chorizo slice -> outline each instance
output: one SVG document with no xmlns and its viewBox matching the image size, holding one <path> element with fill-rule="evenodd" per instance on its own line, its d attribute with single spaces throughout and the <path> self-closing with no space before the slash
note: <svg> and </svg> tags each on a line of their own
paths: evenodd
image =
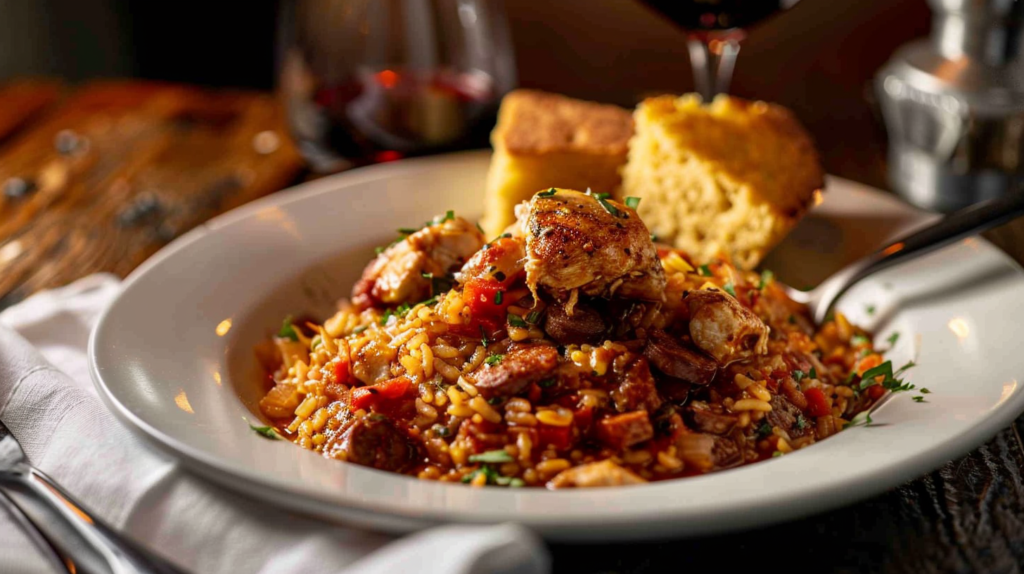
<svg viewBox="0 0 1024 574">
<path fill-rule="evenodd" d="M 686 381 L 693 384 L 702 386 L 710 384 L 716 375 L 718 367 L 714 360 L 699 352 L 685 347 L 669 334 L 661 330 L 652 330 L 647 341 L 644 351 L 644 355 L 654 367 L 668 376 Z"/>
<path fill-rule="evenodd" d="M 498 396 L 505 397 L 513 396 L 523 391 L 531 384 L 543 380 L 553 373 L 558 364 L 558 352 L 554 347 L 546 345 L 513 345 L 507 353 L 501 356 L 500 362 L 493 365 L 485 365 L 474 372 L 475 386 L 486 398 Z"/>
</svg>

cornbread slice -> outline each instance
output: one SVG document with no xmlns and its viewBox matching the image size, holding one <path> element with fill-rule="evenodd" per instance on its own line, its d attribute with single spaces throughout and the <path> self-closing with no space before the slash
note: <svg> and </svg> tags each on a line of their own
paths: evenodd
<svg viewBox="0 0 1024 574">
<path fill-rule="evenodd" d="M 659 240 L 681 249 L 701 262 L 725 255 L 739 268 L 752 269 L 791 230 L 811 205 L 816 191 L 824 186 L 824 173 L 812 140 L 789 110 L 776 105 L 720 96 L 705 106 L 698 95 L 660 96 L 644 100 L 635 111 L 636 133 L 630 144 L 629 160 L 623 171 L 622 195 L 642 197 L 637 212 Z"/>
<path fill-rule="evenodd" d="M 515 220 L 514 206 L 530 198 L 538 191 L 554 187 L 585 190 L 589 188 L 596 193 L 613 193 L 621 183 L 620 169 L 626 160 L 629 140 L 633 132 L 633 119 L 630 112 L 617 106 L 593 103 L 533 90 L 515 90 L 504 97 L 491 138 L 494 149 L 486 184 L 485 214 L 481 224 L 489 238 L 498 235 Z"/>
</svg>

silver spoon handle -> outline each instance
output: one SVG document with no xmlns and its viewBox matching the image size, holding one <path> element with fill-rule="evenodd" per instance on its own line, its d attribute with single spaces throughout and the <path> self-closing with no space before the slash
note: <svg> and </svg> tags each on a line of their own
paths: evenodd
<svg viewBox="0 0 1024 574">
<path fill-rule="evenodd" d="M 69 572 L 96 574 L 182 574 L 182 571 L 122 537 L 88 512 L 42 472 L 22 463 L 11 470 L 0 472 L 0 498 L 4 498 L 20 514 L 19 518 L 33 527 L 38 535 L 36 539 L 44 542 L 63 568 Z"/>
<path fill-rule="evenodd" d="M 833 286 L 823 294 L 815 313 L 817 322 L 823 321 L 839 298 L 854 285 L 863 279 L 879 271 L 931 252 L 965 238 L 995 227 L 1024 215 L 1024 191 L 1017 191 L 997 198 L 973 205 L 950 214 L 933 224 L 893 241 L 888 245 L 837 273 L 834 277 L 826 281 Z"/>
</svg>

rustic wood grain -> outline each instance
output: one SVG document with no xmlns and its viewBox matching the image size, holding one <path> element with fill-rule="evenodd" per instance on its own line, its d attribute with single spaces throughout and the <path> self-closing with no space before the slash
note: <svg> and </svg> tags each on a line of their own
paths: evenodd
<svg viewBox="0 0 1024 574">
<path fill-rule="evenodd" d="M 106 271 L 123 276 L 171 239 L 224 211 L 288 185 L 302 168 L 299 156 L 285 134 L 282 112 L 270 96 L 245 92 L 212 92 L 172 85 L 129 83 L 102 83 L 85 88 L 39 122 L 20 132 L 0 152 L 0 309 L 40 289 L 59 286 L 91 272 Z"/>
<path fill-rule="evenodd" d="M 57 81 L 37 80 L 22 80 L 0 87 L 0 143 L 12 135 L 21 127 L 34 119 L 57 101 L 61 92 L 61 86 Z"/>
</svg>

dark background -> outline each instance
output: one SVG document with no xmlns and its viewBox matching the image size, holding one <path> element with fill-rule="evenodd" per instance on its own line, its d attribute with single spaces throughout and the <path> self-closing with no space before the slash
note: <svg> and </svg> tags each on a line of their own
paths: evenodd
<svg viewBox="0 0 1024 574">
<path fill-rule="evenodd" d="M 74 81 L 105 77 L 134 77 L 218 86 L 236 86 L 270 89 L 274 86 L 274 38 L 279 0 L 257 0 L 246 3 L 186 0 L 163 2 L 119 0 L 38 0 L 30 2 L 0 1 L 0 20 L 6 33 L 0 34 L 0 80 L 27 75 L 48 75 Z M 733 83 L 733 94 L 777 102 L 792 108 L 817 140 L 827 169 L 832 173 L 884 187 L 884 129 L 872 105 L 871 77 L 899 45 L 929 33 L 930 15 L 924 0 L 802 0 L 795 8 L 754 29 L 742 48 Z M 649 92 L 682 92 L 693 88 L 683 35 L 673 25 L 632 0 L 505 0 L 516 50 L 520 85 L 629 106 Z"/>
</svg>

